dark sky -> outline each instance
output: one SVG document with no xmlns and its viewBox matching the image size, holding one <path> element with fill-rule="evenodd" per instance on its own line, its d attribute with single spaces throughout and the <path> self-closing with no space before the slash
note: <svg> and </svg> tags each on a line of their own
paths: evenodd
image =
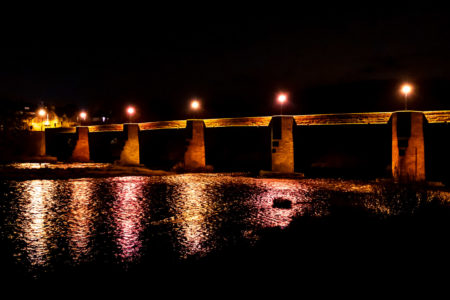
<svg viewBox="0 0 450 300">
<path fill-rule="evenodd" d="M 403 108 L 403 101 L 397 90 L 402 81 L 410 81 L 417 87 L 409 102 L 409 108 L 423 110 L 450 109 L 446 94 L 450 86 L 450 15 L 446 10 L 436 7 L 431 9 L 410 7 L 400 9 L 332 7 L 334 8 L 301 9 L 288 13 L 273 14 L 251 13 L 212 13 L 200 15 L 180 14 L 160 15 L 156 12 L 144 18 L 118 19 L 116 23 L 99 23 L 95 26 L 73 26 L 69 29 L 53 30 L 49 33 L 30 29 L 26 40 L 19 43 L 3 42 L 0 51 L 0 101 L 14 101 L 43 102 L 59 105 L 72 103 L 93 113 L 99 109 L 112 110 L 119 115 L 127 103 L 136 104 L 142 120 L 178 119 L 188 117 L 188 100 L 195 96 L 203 100 L 203 117 L 227 117 L 277 114 L 279 110 L 274 100 L 277 91 L 286 90 L 291 96 L 284 112 L 293 114 L 397 110 Z"/>
</svg>

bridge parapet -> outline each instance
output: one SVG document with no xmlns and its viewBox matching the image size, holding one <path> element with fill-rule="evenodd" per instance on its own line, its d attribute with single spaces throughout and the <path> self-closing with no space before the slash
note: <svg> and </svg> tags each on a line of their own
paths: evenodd
<svg viewBox="0 0 450 300">
<path fill-rule="evenodd" d="M 104 125 L 94 125 L 88 126 L 89 130 L 89 132 L 106 132 L 123 131 L 124 129 L 124 124 L 106 124 Z"/>
<path fill-rule="evenodd" d="M 76 127 L 60 127 L 58 128 L 46 128 L 45 130 L 46 132 L 57 133 L 76 133 Z"/>
<path fill-rule="evenodd" d="M 330 114 L 296 115 L 293 116 L 297 126 L 323 125 L 341 125 L 364 124 L 387 124 L 391 118 L 392 112 L 370 112 L 366 113 L 352 113 Z M 206 128 L 229 127 L 268 127 L 273 116 L 264 116 L 262 117 L 221 118 L 217 119 L 203 119 Z M 187 120 L 174 120 L 172 121 L 163 121 L 139 123 L 139 130 L 145 130 L 172 129 L 182 129 L 186 128 Z M 450 123 L 450 111 L 425 111 L 424 114 L 429 123 Z M 123 131 L 124 124 L 106 124 L 104 125 L 93 125 L 89 126 L 89 132 L 106 132 Z M 53 132 L 62 133 L 76 133 L 75 127 L 70 128 L 59 128 L 45 129 Z"/>
<path fill-rule="evenodd" d="M 161 121 L 153 122 L 139 123 L 139 126 L 140 130 L 148 130 L 167 129 L 182 129 L 186 128 L 186 125 L 187 121 L 185 120 L 176 120 L 174 121 Z"/>
<path fill-rule="evenodd" d="M 265 116 L 263 117 L 252 117 L 232 118 L 210 119 L 206 119 L 204 120 L 206 128 L 225 127 L 268 127 L 272 118 L 271 116 Z"/>
<path fill-rule="evenodd" d="M 321 125 L 341 125 L 364 124 L 387 124 L 392 114 L 391 112 L 380 112 L 378 113 L 356 113 L 334 114 L 327 114 L 305 115 L 298 115 L 294 116 L 295 121 L 298 126 Z"/>
<path fill-rule="evenodd" d="M 449 123 L 450 121 L 450 111 L 428 111 L 424 112 L 426 118 L 429 124 L 430 123 Z"/>
</svg>

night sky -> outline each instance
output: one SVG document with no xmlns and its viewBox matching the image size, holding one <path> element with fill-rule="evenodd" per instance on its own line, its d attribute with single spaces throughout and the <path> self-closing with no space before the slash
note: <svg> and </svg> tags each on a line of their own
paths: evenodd
<svg viewBox="0 0 450 300">
<path fill-rule="evenodd" d="M 55 27 L 51 32 L 30 29 L 21 43 L 4 42 L 0 50 L 0 101 L 37 103 L 43 101 L 60 107 L 71 103 L 92 113 L 111 110 L 117 116 L 121 115 L 126 104 L 135 104 L 143 121 L 191 118 L 187 102 L 194 97 L 201 99 L 203 106 L 202 117 L 223 117 L 269 115 L 280 113 L 274 99 L 278 91 L 289 91 L 289 103 L 284 109 L 285 113 L 294 114 L 379 111 L 403 110 L 404 101 L 398 91 L 400 83 L 410 81 L 416 88 L 409 102 L 409 108 L 421 110 L 450 109 L 447 95 L 450 85 L 450 13 L 438 7 L 432 9 L 409 7 L 396 10 L 383 7 L 349 8 L 335 8 L 303 9 L 280 14 L 244 13 L 210 13 L 201 15 L 152 13 L 145 18 L 132 16 L 96 26 L 72 26 L 68 29 Z"/>
</svg>

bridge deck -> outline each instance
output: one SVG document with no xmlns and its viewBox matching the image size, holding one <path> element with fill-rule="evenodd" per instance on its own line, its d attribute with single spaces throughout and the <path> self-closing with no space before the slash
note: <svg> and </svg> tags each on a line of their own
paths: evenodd
<svg viewBox="0 0 450 300">
<path fill-rule="evenodd" d="M 298 126 L 327 125 L 344 125 L 367 124 L 387 124 L 393 112 L 374 112 L 372 113 L 353 113 L 331 114 L 295 115 L 293 117 Z M 263 117 L 250 117 L 232 118 L 210 119 L 204 119 L 206 128 L 231 127 L 268 127 L 272 116 L 265 116 Z M 172 121 L 163 121 L 139 123 L 140 130 L 175 129 L 182 129 L 186 128 L 186 120 L 176 120 Z M 429 123 L 450 123 L 450 111 L 425 111 L 424 113 Z M 123 131 L 123 124 L 108 124 L 106 125 L 96 125 L 88 126 L 90 132 L 104 132 Z M 59 128 L 51 130 L 63 133 L 74 133 L 76 128 Z"/>
</svg>

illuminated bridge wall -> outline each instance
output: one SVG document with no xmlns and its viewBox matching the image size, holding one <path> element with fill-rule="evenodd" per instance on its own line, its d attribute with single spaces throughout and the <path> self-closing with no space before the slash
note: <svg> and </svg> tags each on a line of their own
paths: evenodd
<svg viewBox="0 0 450 300">
<path fill-rule="evenodd" d="M 366 172 L 371 176 L 388 176 L 392 174 L 393 162 L 393 138 L 392 112 L 373 113 L 323 114 L 293 116 L 292 142 L 285 143 L 283 139 L 274 139 L 272 116 L 212 119 L 203 120 L 204 134 L 202 138 L 206 165 L 212 165 L 216 171 L 243 171 L 274 170 L 273 162 L 284 150 L 281 144 L 291 145 L 295 149 L 291 163 L 296 172 L 305 172 L 309 174 L 326 171 L 333 175 L 346 174 L 362 174 Z M 141 123 L 137 124 L 139 131 L 140 163 L 152 168 L 167 169 L 182 167 L 186 160 L 186 151 L 196 148 L 198 143 L 187 128 L 188 120 L 176 120 Z M 443 169 L 448 165 L 443 140 L 448 137 L 450 116 L 450 111 L 423 111 L 426 142 L 427 146 L 425 150 L 427 165 L 426 171 L 430 178 L 434 176 L 432 170 Z M 89 141 L 90 157 L 92 161 L 112 161 L 119 160 L 128 138 L 123 124 L 109 124 L 107 125 L 89 126 Z M 63 160 L 72 158 L 78 141 L 75 128 L 57 128 L 46 131 L 47 153 Z"/>
</svg>

